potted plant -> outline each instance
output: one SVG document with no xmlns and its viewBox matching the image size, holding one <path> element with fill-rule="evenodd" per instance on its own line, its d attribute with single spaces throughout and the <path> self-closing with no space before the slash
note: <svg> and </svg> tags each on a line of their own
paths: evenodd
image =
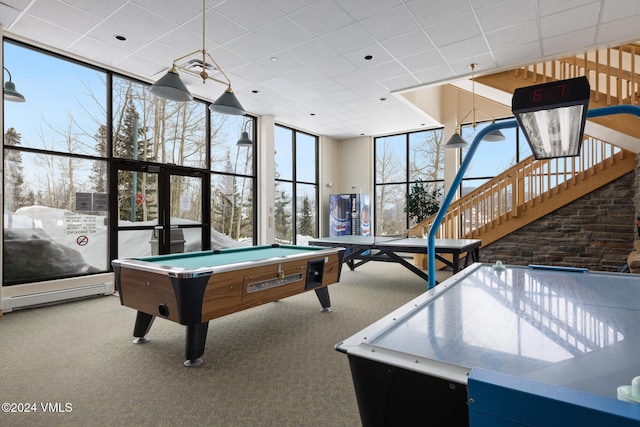
<svg viewBox="0 0 640 427">
<path fill-rule="evenodd" d="M 441 192 L 441 187 L 435 183 L 430 191 L 427 188 L 427 183 L 418 178 L 415 183 L 411 186 L 409 194 L 408 194 L 404 211 L 408 214 L 410 223 L 419 224 L 439 211 Z M 426 269 L 426 258 L 425 254 L 414 254 L 414 263 L 422 269 Z M 422 231 L 422 237 L 426 237 L 428 231 L 425 226 Z"/>
</svg>

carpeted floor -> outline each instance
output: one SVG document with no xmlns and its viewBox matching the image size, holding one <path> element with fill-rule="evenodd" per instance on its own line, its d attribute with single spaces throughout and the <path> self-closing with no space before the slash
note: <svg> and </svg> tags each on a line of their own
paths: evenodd
<svg viewBox="0 0 640 427">
<path fill-rule="evenodd" d="M 400 265 L 384 263 L 370 263 L 353 272 L 344 267 L 341 283 L 329 286 L 333 312 L 322 314 L 315 293 L 310 292 L 210 321 L 203 366 L 195 368 L 183 367 L 185 327 L 163 319 L 156 320 L 149 334 L 151 341 L 143 345 L 132 345 L 132 332 L 136 311 L 120 305 L 118 296 L 102 297 L 9 313 L 0 318 L 0 402 L 15 403 L 14 410 L 29 405 L 31 413 L 0 413 L 0 426 L 193 426 L 360 426 L 360 419 L 346 356 L 336 351 L 333 346 L 426 290 L 426 283 Z"/>
</svg>

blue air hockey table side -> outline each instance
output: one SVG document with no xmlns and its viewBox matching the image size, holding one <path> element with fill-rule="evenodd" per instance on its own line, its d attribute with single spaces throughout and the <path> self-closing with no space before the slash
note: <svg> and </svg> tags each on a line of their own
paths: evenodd
<svg viewBox="0 0 640 427">
<path fill-rule="evenodd" d="M 475 263 L 344 341 L 335 346 L 348 357 L 363 426 L 419 425 L 429 422 L 435 425 L 507 426 L 516 425 L 640 425 L 640 404 L 617 401 L 617 389 L 640 375 L 640 275 L 592 272 L 579 269 L 558 269 L 539 266 L 507 266 L 500 270 L 489 264 Z"/>
</svg>

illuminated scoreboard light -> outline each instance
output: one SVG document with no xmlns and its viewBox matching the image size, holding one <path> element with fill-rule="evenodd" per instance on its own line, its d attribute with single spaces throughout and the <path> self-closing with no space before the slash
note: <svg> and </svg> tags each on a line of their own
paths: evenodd
<svg viewBox="0 0 640 427">
<path fill-rule="evenodd" d="M 590 86 L 586 77 L 569 79 L 516 89 L 512 99 L 512 111 L 529 144 L 536 159 L 576 156 L 580 154 L 590 95 Z"/>
</svg>

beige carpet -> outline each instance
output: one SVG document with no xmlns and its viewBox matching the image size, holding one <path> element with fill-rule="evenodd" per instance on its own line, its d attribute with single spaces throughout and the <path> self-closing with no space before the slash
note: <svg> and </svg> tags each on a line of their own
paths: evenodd
<svg viewBox="0 0 640 427">
<path fill-rule="evenodd" d="M 36 413 L 0 413 L 0 425 L 19 426 L 360 426 L 360 419 L 346 356 L 336 351 L 333 346 L 426 290 L 426 283 L 400 265 L 385 263 L 370 263 L 353 272 L 344 267 L 341 282 L 330 287 L 333 312 L 322 314 L 315 293 L 310 292 L 210 321 L 203 366 L 190 368 L 183 367 L 185 326 L 158 318 L 150 331 L 151 342 L 143 345 L 131 344 L 135 310 L 121 306 L 115 295 L 8 313 L 0 319 L 1 402 L 36 405 Z M 42 405 L 49 406 L 59 412 L 44 412 Z"/>
</svg>

